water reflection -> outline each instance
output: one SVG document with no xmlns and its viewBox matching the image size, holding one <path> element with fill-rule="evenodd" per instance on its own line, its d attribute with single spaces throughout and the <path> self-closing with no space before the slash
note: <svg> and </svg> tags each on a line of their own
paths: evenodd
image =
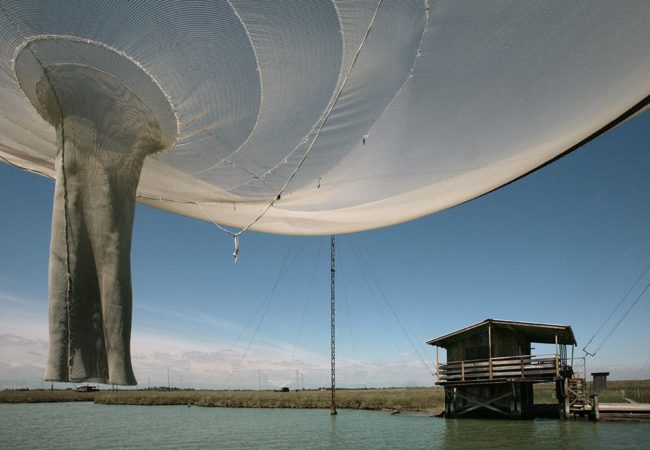
<svg viewBox="0 0 650 450">
<path fill-rule="evenodd" d="M 650 430 L 650 424 L 637 424 L 579 421 L 540 420 L 528 421 L 463 419 L 439 419 L 443 423 L 442 430 L 443 436 L 439 448 L 448 449 L 504 449 L 569 448 L 573 449 L 649 448 L 648 438 Z M 431 442 L 431 448 L 438 448 L 438 439 Z"/>
</svg>

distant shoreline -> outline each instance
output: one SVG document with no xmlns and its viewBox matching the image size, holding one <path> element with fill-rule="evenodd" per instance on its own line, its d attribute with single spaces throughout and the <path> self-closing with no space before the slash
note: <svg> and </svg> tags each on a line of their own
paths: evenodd
<svg viewBox="0 0 650 450">
<path fill-rule="evenodd" d="M 10 390 L 0 391 L 0 403 L 28 403 L 88 401 L 108 405 L 138 405 L 142 406 L 169 405 L 212 407 L 255 408 L 326 409 L 330 408 L 331 391 L 327 390 L 303 390 L 287 392 L 245 390 L 238 391 L 199 390 L 149 389 L 142 390 L 128 389 L 116 391 L 106 390 L 91 392 L 79 392 L 72 390 Z M 444 409 L 444 390 L 440 387 L 413 388 L 337 389 L 336 396 L 337 408 L 384 411 L 396 414 L 403 412 L 415 412 L 438 416 Z M 600 404 L 633 402 L 650 404 L 650 380 L 636 381 L 617 381 L 608 381 L 608 389 L 600 393 Z M 535 403 L 549 405 L 556 403 L 554 383 L 534 385 Z"/>
<path fill-rule="evenodd" d="M 286 392 L 264 391 L 218 391 L 196 390 L 138 390 L 79 392 L 72 390 L 40 390 L 30 390 L 0 391 L 0 403 L 30 403 L 92 401 L 98 404 L 115 405 L 179 405 L 208 407 L 329 409 L 331 392 L 327 390 L 306 390 Z M 386 388 L 388 389 L 337 390 L 336 397 L 337 408 L 344 409 L 383 410 L 393 413 L 408 412 L 420 412 L 432 415 L 442 412 L 444 408 L 444 391 L 440 388 Z"/>
</svg>

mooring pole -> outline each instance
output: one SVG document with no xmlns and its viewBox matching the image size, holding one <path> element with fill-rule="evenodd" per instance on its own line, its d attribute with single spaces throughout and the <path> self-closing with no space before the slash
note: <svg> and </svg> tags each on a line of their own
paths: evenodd
<svg viewBox="0 0 650 450">
<path fill-rule="evenodd" d="M 335 236 L 331 234 L 330 241 L 330 264 L 330 273 L 331 277 L 330 282 L 331 304 L 331 415 L 337 415 L 335 395 Z"/>
</svg>

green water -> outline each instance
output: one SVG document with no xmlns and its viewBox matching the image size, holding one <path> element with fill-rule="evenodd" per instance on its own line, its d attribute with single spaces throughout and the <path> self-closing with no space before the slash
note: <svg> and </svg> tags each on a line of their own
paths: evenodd
<svg viewBox="0 0 650 450">
<path fill-rule="evenodd" d="M 174 406 L 114 406 L 89 403 L 0 404 L 0 449 L 23 448 L 27 449 L 48 448 L 82 449 L 93 448 L 237 448 L 257 448 L 261 449 L 290 448 L 302 449 L 333 448 L 375 449 L 380 448 L 506 449 L 555 448 L 580 449 L 618 448 L 631 449 L 650 448 L 650 424 L 537 421 L 448 420 L 418 415 L 391 415 L 384 412 L 341 410 L 338 416 L 332 418 L 327 410 L 235 409 Z"/>
</svg>

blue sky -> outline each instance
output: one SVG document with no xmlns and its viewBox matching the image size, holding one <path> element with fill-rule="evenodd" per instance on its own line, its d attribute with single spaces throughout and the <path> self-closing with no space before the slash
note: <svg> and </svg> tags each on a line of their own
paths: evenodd
<svg viewBox="0 0 650 450">
<path fill-rule="evenodd" d="M 347 386 L 431 385 L 435 351 L 423 341 L 487 318 L 571 324 L 580 350 L 650 262 L 650 175 L 650 113 L 645 113 L 537 172 L 495 192 L 449 210 L 398 226 L 337 237 L 338 385 Z M 329 237 L 304 238 L 250 233 L 242 235 L 238 264 L 232 262 L 233 239 L 210 224 L 138 205 L 136 213 L 132 254 L 134 298 L 133 350 L 136 375 L 141 385 L 167 384 L 167 368 L 173 384 L 195 387 L 255 388 L 288 385 L 310 387 L 327 385 L 329 377 Z M 46 356 L 47 324 L 47 268 L 53 181 L 0 164 L 0 386 L 40 385 Z M 588 370 L 609 370 L 614 378 L 650 378 L 650 365 L 638 372 L 650 354 L 650 293 L 645 294 L 594 358 L 588 359 Z M 647 273 L 593 343 L 597 344 L 650 281 Z M 537 346 L 536 354 L 550 350 Z"/>
</svg>

